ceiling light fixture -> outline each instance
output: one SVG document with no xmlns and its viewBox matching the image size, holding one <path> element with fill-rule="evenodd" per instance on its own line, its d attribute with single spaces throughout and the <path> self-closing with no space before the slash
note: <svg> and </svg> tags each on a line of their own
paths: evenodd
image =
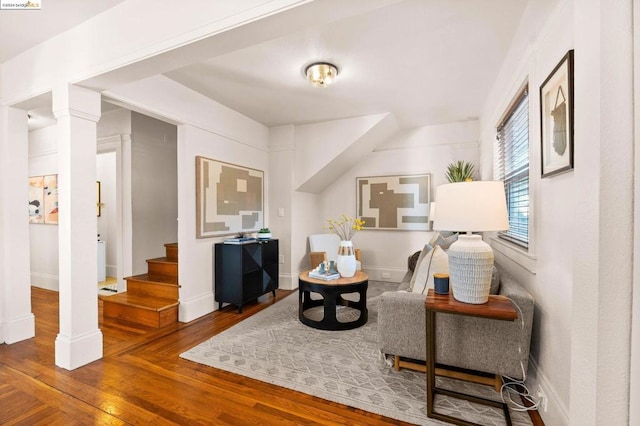
<svg viewBox="0 0 640 426">
<path fill-rule="evenodd" d="M 308 66 L 305 70 L 305 74 L 307 79 L 313 86 L 318 87 L 325 87 L 332 83 L 335 78 L 338 74 L 338 69 L 335 65 L 328 63 L 321 62 L 319 63 L 314 63 Z"/>
</svg>

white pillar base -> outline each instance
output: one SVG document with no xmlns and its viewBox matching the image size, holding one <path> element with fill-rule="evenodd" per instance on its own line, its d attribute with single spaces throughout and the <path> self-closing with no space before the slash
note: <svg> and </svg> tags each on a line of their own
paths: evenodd
<svg viewBox="0 0 640 426">
<path fill-rule="evenodd" d="M 5 343 L 10 344 L 31 338 L 35 336 L 35 316 L 31 313 L 20 318 L 6 321 L 2 324 L 4 339 Z"/>
<path fill-rule="evenodd" d="M 68 370 L 72 370 L 102 358 L 103 354 L 103 337 L 101 331 L 98 329 L 92 332 L 72 338 L 58 334 L 55 343 L 55 364 L 60 367 Z"/>
</svg>

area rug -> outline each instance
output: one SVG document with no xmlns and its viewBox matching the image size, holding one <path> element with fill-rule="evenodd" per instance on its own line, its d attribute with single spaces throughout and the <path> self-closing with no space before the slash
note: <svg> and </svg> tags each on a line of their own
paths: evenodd
<svg viewBox="0 0 640 426">
<path fill-rule="evenodd" d="M 357 329 L 344 331 L 322 331 L 305 326 L 298 320 L 298 294 L 295 293 L 180 355 L 185 359 L 357 408 L 406 422 L 424 425 L 440 425 L 444 423 L 426 417 L 426 374 L 404 369 L 397 373 L 379 352 L 377 344 L 377 303 L 381 292 L 397 289 L 397 284 L 370 281 L 367 300 L 369 315 L 367 324 Z M 436 411 L 486 425 L 505 425 L 501 410 L 438 395 L 436 401 Z M 451 379 L 437 378 L 439 386 L 496 400 L 501 398 L 492 388 Z M 511 410 L 513 425 L 532 425 L 528 414 Z M 343 322 L 353 315 L 354 309 L 339 306 L 338 319 Z M 310 316 L 323 314 L 319 306 L 316 312 L 308 312 Z"/>
</svg>

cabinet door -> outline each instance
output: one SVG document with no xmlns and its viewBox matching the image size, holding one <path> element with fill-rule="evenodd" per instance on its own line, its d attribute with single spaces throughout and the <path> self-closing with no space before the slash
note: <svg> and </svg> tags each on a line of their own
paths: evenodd
<svg viewBox="0 0 640 426">
<path fill-rule="evenodd" d="M 279 249 L 278 240 L 270 240 L 262 245 L 263 249 L 263 272 L 262 289 L 264 293 L 278 289 L 279 267 Z"/>
<path fill-rule="evenodd" d="M 241 245 L 242 249 L 242 274 L 245 274 L 259 270 L 262 268 L 262 253 L 261 244 L 253 243 L 249 244 Z"/>
<path fill-rule="evenodd" d="M 279 262 L 278 256 L 279 256 L 278 240 L 270 240 L 261 244 L 262 248 L 262 264 L 265 265 L 278 264 Z"/>
<path fill-rule="evenodd" d="M 221 244 L 215 244 L 215 298 L 217 302 L 240 303 L 242 300 L 242 264 L 243 258 L 241 246 Z"/>
</svg>

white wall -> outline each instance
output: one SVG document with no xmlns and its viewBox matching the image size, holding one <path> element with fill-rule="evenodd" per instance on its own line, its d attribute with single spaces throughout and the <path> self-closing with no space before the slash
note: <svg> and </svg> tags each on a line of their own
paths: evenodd
<svg viewBox="0 0 640 426">
<path fill-rule="evenodd" d="M 437 185 L 446 183 L 445 171 L 448 164 L 455 161 L 464 160 L 479 165 L 478 122 L 472 121 L 435 126 L 424 127 L 403 132 L 379 147 L 375 151 L 363 156 L 357 165 L 336 179 L 321 195 L 320 203 L 321 221 L 316 226 L 317 231 L 322 231 L 327 218 L 336 218 L 343 213 L 354 217 L 356 205 L 356 192 L 355 183 L 356 177 L 431 173 L 431 193 L 434 200 Z M 363 269 L 368 273 L 371 279 L 400 282 L 407 270 L 407 258 L 416 251 L 421 249 L 433 234 L 429 231 L 421 232 L 370 230 L 362 230 L 353 239 L 354 245 L 362 250 Z M 382 278 L 382 273 L 390 273 L 390 278 Z"/>
<path fill-rule="evenodd" d="M 176 242 L 178 229 L 177 184 L 177 131 L 176 126 L 133 112 L 131 117 L 132 121 L 132 212 L 133 246 L 133 274 L 142 274 L 147 272 L 147 259 L 165 256 L 164 244 Z"/>
<path fill-rule="evenodd" d="M 279 239 L 279 253 L 283 261 L 279 266 L 279 288 L 290 289 L 297 287 L 296 270 L 291 270 L 294 263 L 294 253 L 299 253 L 293 249 L 292 240 L 293 222 L 300 209 L 294 208 L 293 189 L 295 155 L 294 151 L 295 137 L 295 126 L 291 125 L 276 126 L 269 129 L 269 189 L 269 210 L 267 216 L 269 220 L 265 222 L 270 229 L 274 238 Z"/>
<path fill-rule="evenodd" d="M 108 93 L 109 97 L 128 104 L 137 109 L 179 124 L 177 149 L 178 221 L 180 303 L 179 320 L 186 323 L 214 310 L 212 245 L 224 238 L 196 239 L 195 156 L 202 156 L 265 171 L 265 194 L 270 193 L 268 164 L 269 134 L 265 126 L 163 76 L 157 76 L 120 87 Z M 265 195 L 265 223 L 271 223 L 268 214 L 270 210 L 269 198 Z"/>
<path fill-rule="evenodd" d="M 547 412 L 540 412 L 546 424 L 565 424 L 569 423 L 572 326 L 572 310 L 574 274 L 574 239 L 570 237 L 581 231 L 576 228 L 575 219 L 580 210 L 575 198 L 576 191 L 589 191 L 585 185 L 579 188 L 573 172 L 545 179 L 540 178 L 539 87 L 560 60 L 574 45 L 574 1 L 529 2 L 512 46 L 485 106 L 481 119 L 481 152 L 483 176 L 489 178 L 493 171 L 493 149 L 497 124 L 524 83 L 529 83 L 529 117 L 531 224 L 529 253 L 493 239 L 496 261 L 519 280 L 535 298 L 536 304 L 530 355 L 531 359 L 528 382 L 533 393 L 542 386 L 548 398 Z M 586 149 L 577 142 L 577 149 Z"/>
<path fill-rule="evenodd" d="M 31 282 L 33 286 L 57 291 L 59 289 L 58 282 L 59 265 L 58 258 L 58 225 L 46 224 L 30 224 L 30 246 Z M 29 176 L 36 176 L 58 174 L 57 143 L 56 125 L 29 132 Z"/>
<path fill-rule="evenodd" d="M 101 185 L 101 202 L 103 205 L 101 211 L 101 216 L 97 218 L 98 233 L 101 240 L 105 242 L 106 250 L 106 273 L 108 277 L 117 277 L 117 271 L 117 212 L 118 207 L 116 199 L 116 152 L 106 152 L 97 155 L 97 179 Z"/>
<path fill-rule="evenodd" d="M 602 103 L 595 93 L 601 82 L 586 77 L 585 66 L 576 66 L 576 171 L 541 180 L 540 174 L 539 87 L 563 56 L 577 44 L 575 39 L 579 33 L 588 34 L 600 30 L 590 25 L 601 20 L 600 9 L 570 0 L 529 2 L 510 51 L 487 101 L 481 117 L 482 146 L 481 151 L 483 176 L 491 176 L 496 125 L 523 84 L 529 82 L 529 113 L 531 220 L 530 248 L 528 253 L 498 241 L 493 242 L 497 261 L 521 282 L 535 298 L 536 306 L 531 347 L 531 365 L 527 382 L 534 394 L 541 385 L 548 397 L 547 410 L 540 412 L 546 424 L 567 424 L 578 420 L 569 414 L 582 411 L 573 404 L 584 404 L 585 397 L 574 400 L 573 394 L 595 395 L 600 385 L 599 374 L 592 368 L 577 369 L 575 359 L 598 359 L 597 348 L 590 348 L 583 336 L 598 341 L 612 338 L 610 333 L 597 337 L 604 329 L 594 324 L 582 336 L 574 332 L 584 327 L 584 316 L 597 319 L 598 291 L 584 292 L 585 274 L 592 280 L 599 280 L 598 271 L 601 257 L 599 232 L 607 234 L 612 228 L 608 220 L 589 206 L 599 205 L 602 191 L 598 179 L 590 178 L 579 180 L 578 176 L 596 175 L 599 179 L 603 164 L 616 164 L 598 156 L 596 144 L 588 147 L 587 138 L 598 139 L 596 128 L 585 132 L 584 124 L 600 122 L 601 116 L 595 105 Z M 586 54 L 590 60 L 583 62 L 589 72 L 602 65 L 600 57 L 585 49 L 579 51 L 576 46 L 576 58 Z M 576 292 L 582 296 L 579 305 L 584 315 L 579 321 L 573 309 L 576 305 Z M 579 30 L 575 23 L 578 15 L 589 18 Z M 582 47 L 598 50 L 593 40 L 585 41 Z M 617 384 L 621 396 L 626 385 L 622 379 Z M 602 424 L 587 414 L 583 419 L 589 418 L 592 424 Z M 579 162 L 580 155 L 594 163 Z M 573 377 L 581 377 L 581 383 L 573 382 Z M 620 203 L 621 215 L 627 206 Z M 615 267 L 624 275 L 625 267 Z M 602 311 L 601 315 L 609 316 L 613 313 Z M 603 192 L 610 194 L 612 189 L 608 187 Z M 591 236 L 581 240 L 575 236 Z M 606 157 L 614 158 L 614 151 Z M 584 84 L 578 86 L 581 77 Z"/>
<path fill-rule="evenodd" d="M 222 241 L 225 237 L 196 239 L 195 186 L 196 188 L 195 156 L 201 156 L 260 170 L 266 170 L 268 166 L 268 156 L 265 150 L 238 143 L 210 132 L 187 125 L 179 126 L 178 139 L 179 149 L 178 153 L 179 167 L 178 181 L 180 190 L 179 213 L 179 253 L 181 290 L 180 295 L 180 320 L 184 322 L 190 321 L 213 310 L 214 273 L 213 256 L 213 245 Z M 263 141 L 266 148 L 266 136 Z"/>
</svg>

